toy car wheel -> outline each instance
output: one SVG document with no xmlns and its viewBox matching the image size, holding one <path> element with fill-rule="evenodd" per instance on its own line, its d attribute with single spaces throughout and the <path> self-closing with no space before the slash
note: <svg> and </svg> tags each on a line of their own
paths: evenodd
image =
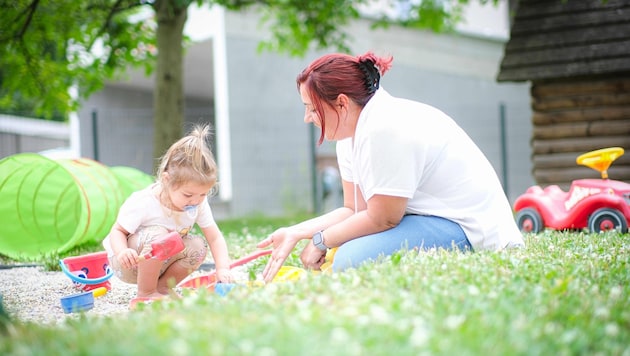
<svg viewBox="0 0 630 356">
<path fill-rule="evenodd" d="M 600 232 L 612 230 L 616 230 L 622 233 L 624 233 L 628 231 L 627 221 L 622 213 L 617 210 L 608 208 L 602 208 L 597 210 L 592 214 L 590 216 L 588 222 L 588 227 L 590 232 Z"/>
<path fill-rule="evenodd" d="M 531 233 L 537 233 L 543 230 L 543 221 L 539 213 L 534 209 L 530 208 L 526 208 L 517 212 L 516 217 L 516 221 L 517 225 L 522 232 Z"/>
</svg>

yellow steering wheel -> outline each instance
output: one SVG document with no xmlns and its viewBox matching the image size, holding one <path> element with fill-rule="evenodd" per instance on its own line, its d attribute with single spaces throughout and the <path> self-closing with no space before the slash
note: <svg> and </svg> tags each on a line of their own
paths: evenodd
<svg viewBox="0 0 630 356">
<path fill-rule="evenodd" d="M 607 170 L 614 160 L 615 160 L 624 154 L 624 149 L 620 147 L 612 147 L 591 151 L 583 154 L 576 158 L 576 163 L 587 166 L 591 168 L 600 172 L 603 179 L 607 179 L 608 175 Z"/>
</svg>

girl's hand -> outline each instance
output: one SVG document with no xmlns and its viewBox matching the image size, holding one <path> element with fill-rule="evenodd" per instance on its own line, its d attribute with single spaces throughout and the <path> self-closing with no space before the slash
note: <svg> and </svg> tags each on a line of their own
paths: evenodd
<svg viewBox="0 0 630 356">
<path fill-rule="evenodd" d="M 123 268 L 128 269 L 138 264 L 138 256 L 139 258 L 137 251 L 131 248 L 127 248 L 118 253 L 117 257 L 118 261 Z"/>
<path fill-rule="evenodd" d="M 216 270 L 216 279 L 218 283 L 232 283 L 234 282 L 234 278 L 230 269 L 224 268 Z"/>
</svg>

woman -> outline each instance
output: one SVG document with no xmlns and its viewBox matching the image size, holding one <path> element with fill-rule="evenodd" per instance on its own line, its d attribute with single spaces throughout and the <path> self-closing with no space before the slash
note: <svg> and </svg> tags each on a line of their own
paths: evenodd
<svg viewBox="0 0 630 356">
<path fill-rule="evenodd" d="M 303 239 L 313 239 L 301 252 L 301 260 L 306 268 L 319 269 L 329 248 L 337 247 L 332 270 L 340 271 L 403 249 L 422 249 L 437 248 L 467 250 L 497 250 L 525 244 L 513 218 L 511 208 L 493 168 L 485 156 L 463 130 L 446 114 L 428 105 L 392 96 L 380 87 L 380 78 L 391 66 L 393 57 L 381 58 L 369 52 L 358 57 L 342 54 L 327 54 L 313 61 L 297 78 L 297 86 L 305 108 L 305 121 L 321 128 L 320 145 L 323 139 L 337 141 L 337 158 L 343 186 L 344 206 L 328 213 L 290 227 L 281 228 L 259 243 L 259 247 L 273 246 L 272 257 L 263 272 L 264 281 L 271 281 L 297 243 Z"/>
</svg>

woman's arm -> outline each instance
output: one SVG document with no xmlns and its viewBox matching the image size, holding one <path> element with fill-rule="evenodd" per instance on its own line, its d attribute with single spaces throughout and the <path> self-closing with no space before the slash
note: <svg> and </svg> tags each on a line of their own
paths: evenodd
<svg viewBox="0 0 630 356">
<path fill-rule="evenodd" d="M 263 276 L 266 282 L 271 281 L 277 273 L 286 259 L 299 241 L 303 239 L 311 239 L 315 232 L 320 231 L 345 220 L 352 216 L 355 211 L 355 202 L 358 209 L 362 208 L 365 204 L 357 189 L 357 195 L 355 200 L 355 191 L 353 183 L 345 181 L 342 182 L 344 201 L 344 207 L 339 208 L 320 216 L 305 221 L 289 227 L 283 227 L 278 229 L 257 244 L 257 247 L 264 248 L 271 245 L 273 249 L 271 257 L 263 272 Z"/>
<path fill-rule="evenodd" d="M 323 242 L 326 247 L 330 248 L 337 247 L 352 239 L 383 231 L 398 225 L 406 209 L 407 199 L 405 198 L 381 195 L 375 195 L 368 202 L 367 209 L 353 215 L 342 221 L 323 230 Z M 326 250 L 322 250 L 311 243 L 306 245 L 300 257 L 304 266 L 311 269 L 319 269 L 325 261 Z"/>
<path fill-rule="evenodd" d="M 324 242 L 327 247 L 337 247 L 352 239 L 384 231 L 398 225 L 405 213 L 408 199 L 403 197 L 399 197 L 383 195 L 374 195 L 367 203 L 367 209 L 349 217 L 329 227 L 324 230 Z"/>
<path fill-rule="evenodd" d="M 315 232 L 320 231 L 345 220 L 351 216 L 357 211 L 361 211 L 366 209 L 366 204 L 358 187 L 356 188 L 357 198 L 355 201 L 355 188 L 353 183 L 348 181 L 342 180 L 343 198 L 343 206 L 320 216 L 311 219 L 292 226 L 290 229 L 303 232 L 304 236 L 303 238 L 311 238 Z"/>
</svg>

